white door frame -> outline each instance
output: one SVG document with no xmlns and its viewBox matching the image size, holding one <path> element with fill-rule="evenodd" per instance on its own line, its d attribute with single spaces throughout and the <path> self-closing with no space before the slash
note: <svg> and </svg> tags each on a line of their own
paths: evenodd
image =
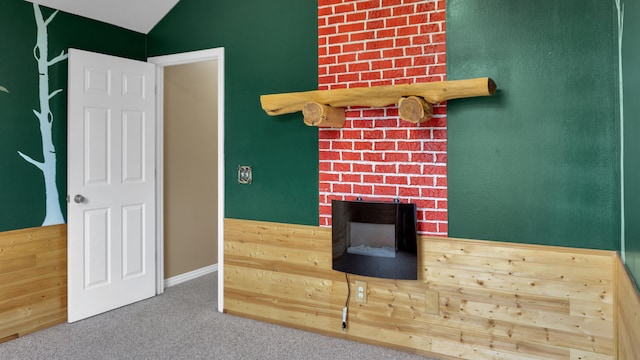
<svg viewBox="0 0 640 360">
<path fill-rule="evenodd" d="M 157 146 L 157 191 L 156 195 L 157 213 L 157 294 L 164 293 L 164 199 L 163 190 L 164 186 L 163 171 L 163 163 L 164 135 L 163 131 L 164 117 L 163 109 L 164 101 L 164 67 L 213 60 L 218 60 L 218 110 L 217 119 L 218 145 L 217 152 L 218 168 L 217 172 L 218 182 L 218 201 L 217 205 L 218 213 L 217 223 L 218 235 L 218 311 L 223 312 L 224 306 L 223 301 L 224 275 L 224 151 L 224 47 L 204 50 L 152 57 L 148 58 L 148 62 L 156 64 L 157 90 L 156 106 L 157 128 L 156 142 Z"/>
</svg>

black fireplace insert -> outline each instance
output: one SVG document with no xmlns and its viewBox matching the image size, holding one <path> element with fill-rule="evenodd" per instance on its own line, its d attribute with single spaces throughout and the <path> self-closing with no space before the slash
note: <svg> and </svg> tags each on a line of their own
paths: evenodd
<svg viewBox="0 0 640 360">
<path fill-rule="evenodd" d="M 365 276 L 382 278 L 412 280 L 417 280 L 417 254 L 416 205 L 408 203 L 387 202 L 350 201 L 332 200 L 332 266 L 334 270 Z"/>
</svg>

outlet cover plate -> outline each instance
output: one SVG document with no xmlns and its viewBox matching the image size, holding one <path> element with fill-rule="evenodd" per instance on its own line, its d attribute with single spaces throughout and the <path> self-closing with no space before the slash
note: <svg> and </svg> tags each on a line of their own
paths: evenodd
<svg viewBox="0 0 640 360">
<path fill-rule="evenodd" d="M 355 283 L 355 301 L 359 303 L 366 304 L 367 302 L 367 295 L 368 291 L 366 282 L 358 280 L 356 280 Z"/>
<path fill-rule="evenodd" d="M 251 166 L 247 166 L 239 165 L 238 168 L 238 183 L 241 184 L 251 184 L 252 182 L 252 168 Z"/>
</svg>

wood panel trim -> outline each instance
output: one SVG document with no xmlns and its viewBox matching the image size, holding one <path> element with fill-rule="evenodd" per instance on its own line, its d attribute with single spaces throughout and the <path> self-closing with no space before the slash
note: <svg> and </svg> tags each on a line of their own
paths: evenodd
<svg viewBox="0 0 640 360">
<path fill-rule="evenodd" d="M 421 276 L 419 281 L 398 281 L 350 275 L 350 282 L 357 280 L 367 281 L 367 304 L 351 302 L 347 330 L 341 331 L 341 312 L 347 293 L 344 274 L 331 270 L 331 228 L 230 219 L 225 219 L 225 257 L 225 311 L 259 320 L 440 358 L 533 358 L 556 359 L 584 358 L 613 359 L 615 351 L 614 334 L 614 266 L 616 252 L 535 245 L 420 236 L 419 245 Z M 427 299 L 437 299 L 437 314 L 433 314 L 433 304 L 426 304 Z"/>
<path fill-rule="evenodd" d="M 615 263 L 616 273 L 616 327 L 615 332 L 617 355 L 616 359 L 625 360 L 631 360 L 640 359 L 640 344 L 638 340 L 640 337 L 640 294 L 638 290 L 621 259 L 618 257 Z"/>
<path fill-rule="evenodd" d="M 588 357 L 630 359 L 640 358 L 640 296 L 626 269 L 615 252 L 460 239 L 421 237 L 421 256 L 426 273 L 447 270 L 449 275 L 468 274 L 470 268 L 480 275 L 493 268 L 491 276 L 516 276 L 503 268 L 507 264 L 556 266 L 560 269 L 574 269 L 568 278 L 554 279 L 553 271 L 541 271 L 539 281 L 578 283 L 585 288 L 600 283 L 593 294 L 575 289 L 558 296 L 489 288 L 478 283 L 482 279 L 467 276 L 466 281 L 475 280 L 476 284 L 466 284 L 462 281 L 439 281 L 430 274 L 418 282 L 401 282 L 360 277 L 369 283 L 369 303 L 362 305 L 351 304 L 349 332 L 339 331 L 340 313 L 346 293 L 344 275 L 330 269 L 330 228 L 225 219 L 225 303 L 227 312 L 288 326 L 425 355 L 436 355 L 442 358 L 464 358 L 470 344 L 482 350 L 474 355 L 491 356 L 493 348 L 511 351 L 515 354 L 570 358 Z M 35 267 L 4 269 L 0 274 L 0 294 L 22 292 L 0 301 L 0 342 L 66 321 L 66 224 L 0 233 L 0 259 L 12 264 L 18 258 L 35 256 Z M 523 321 L 508 320 L 509 310 L 528 309 L 520 315 L 562 315 L 561 319 L 570 319 L 575 327 L 583 324 L 574 316 L 582 317 L 588 322 L 599 319 L 603 325 L 613 321 L 614 343 L 609 336 L 591 334 L 594 329 L 584 328 L 585 334 L 562 328 L 541 330 Z M 389 322 L 389 313 L 418 318 L 408 323 L 394 320 L 393 324 L 403 335 L 381 333 L 380 322 Z M 426 300 L 426 290 L 438 292 L 440 315 L 431 315 L 418 310 Z M 507 310 L 490 319 L 468 314 L 486 312 L 488 303 Z M 247 276 L 262 277 L 260 295 L 248 288 L 253 284 Z M 465 255 L 475 260 L 463 265 L 457 258 Z M 16 316 L 26 306 L 33 310 L 25 316 Z M 293 298 L 279 303 L 273 301 L 282 295 Z M 606 292 L 611 286 L 615 286 L 612 300 Z M 576 348 L 564 348 L 562 344 L 573 344 Z M 488 260 L 483 265 L 477 258 Z M 550 292 L 559 287 L 549 286 Z M 547 344 L 536 343 L 545 339 Z M 607 280 L 610 272 L 614 278 Z"/>
<path fill-rule="evenodd" d="M 0 343 L 67 321 L 67 227 L 63 224 L 51 226 L 0 232 L 0 282 Z"/>
</svg>

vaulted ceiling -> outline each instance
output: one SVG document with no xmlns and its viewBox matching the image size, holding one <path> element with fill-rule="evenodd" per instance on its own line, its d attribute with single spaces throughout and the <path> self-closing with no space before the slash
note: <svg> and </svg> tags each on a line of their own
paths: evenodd
<svg viewBox="0 0 640 360">
<path fill-rule="evenodd" d="M 127 29 L 146 34 L 168 13 L 179 0 L 24 0 L 26 1 L 38 4 L 88 18 L 112 24 Z"/>
</svg>

